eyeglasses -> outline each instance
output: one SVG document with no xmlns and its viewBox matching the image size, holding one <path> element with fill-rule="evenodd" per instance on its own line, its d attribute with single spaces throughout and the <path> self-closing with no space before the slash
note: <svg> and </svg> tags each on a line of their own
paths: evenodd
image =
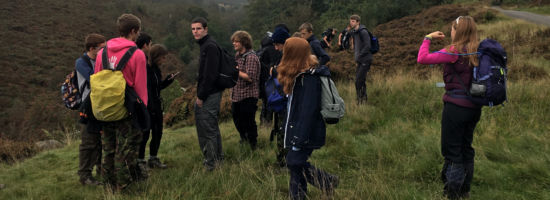
<svg viewBox="0 0 550 200">
<path fill-rule="evenodd" d="M 464 16 L 460 16 L 456 18 L 456 23 L 458 26 L 459 23 L 459 19 L 463 17 Z"/>
</svg>

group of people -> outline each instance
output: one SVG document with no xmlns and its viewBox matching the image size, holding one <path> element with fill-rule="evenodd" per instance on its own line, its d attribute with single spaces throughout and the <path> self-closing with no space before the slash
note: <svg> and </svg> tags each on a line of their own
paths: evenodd
<svg viewBox="0 0 550 200">
<path fill-rule="evenodd" d="M 333 48 L 332 42 L 338 32 L 338 29 L 334 28 L 327 28 L 322 34 L 321 46 L 325 49 L 334 49 L 339 51 L 346 50 L 352 50 L 354 46 L 353 41 L 353 32 L 355 29 L 349 24 L 347 24 L 347 25 L 338 35 L 336 39 L 337 46 Z"/>
<path fill-rule="evenodd" d="M 84 85 L 83 97 L 89 100 L 81 106 L 81 120 L 83 124 L 81 140 L 79 151 L 79 167 L 78 174 L 83 185 L 100 185 L 104 184 L 113 190 L 121 190 L 135 180 L 142 180 L 148 177 L 149 168 L 164 168 L 168 167 L 157 157 L 163 130 L 163 121 L 162 100 L 159 92 L 171 84 L 176 74 L 171 74 L 163 80 L 159 66 L 165 62 L 168 51 L 162 44 L 153 44 L 151 36 L 140 32 L 142 22 L 136 16 L 129 14 L 122 14 L 117 21 L 119 37 L 106 41 L 104 36 L 97 34 L 89 34 L 85 40 L 86 48 L 84 54 L 76 60 L 75 68 L 79 77 L 79 86 Z M 114 70 L 131 47 L 138 48 L 126 63 L 125 67 L 121 71 L 128 87 L 132 87 L 143 102 L 147 107 L 148 116 L 150 116 L 150 129 L 144 131 L 132 124 L 129 116 L 121 120 L 110 122 L 97 120 L 91 111 L 91 103 L 89 99 L 90 87 L 90 76 L 104 69 Z M 148 162 L 145 161 L 145 149 L 150 135 L 152 135 Z M 93 167 L 96 166 L 96 174 L 101 174 L 104 182 L 100 182 L 92 176 Z M 103 54 L 107 46 L 107 55 L 109 66 L 103 66 Z"/>
<path fill-rule="evenodd" d="M 240 136 L 240 144 L 250 144 L 251 149 L 256 150 L 258 133 L 255 117 L 259 98 L 263 100 L 262 119 L 273 119 L 273 132 L 277 141 L 277 161 L 279 165 L 288 167 L 290 174 L 289 195 L 291 199 L 305 199 L 307 192 L 307 182 L 317 187 L 325 194 L 331 195 L 339 184 L 339 177 L 317 168 L 307 161 L 313 151 L 325 145 L 326 125 L 320 112 L 321 86 L 320 76 L 330 76 L 329 68 L 325 65 L 331 60 L 314 34 L 311 23 L 304 23 L 298 29 L 299 34 L 291 38 L 286 24 L 275 25 L 273 33 L 262 40 L 261 56 L 252 50 L 253 39 L 247 31 L 236 31 L 230 38 L 234 47 L 239 77 L 237 83 L 231 90 L 231 106 L 234 124 Z M 123 14 L 117 21 L 120 37 L 105 42 L 105 37 L 93 33 L 86 38 L 86 52 L 76 61 L 76 70 L 89 76 L 106 68 L 115 69 L 120 57 L 132 46 L 139 47 L 122 71 L 128 86 L 132 87 L 147 106 L 151 117 L 152 140 L 150 146 L 150 154 L 147 167 L 166 168 L 157 156 L 162 133 L 162 112 L 160 90 L 171 84 L 175 74 L 171 74 L 162 81 L 159 66 L 164 63 L 168 52 L 164 46 L 152 43 L 150 36 L 140 32 L 141 22 L 135 15 Z M 150 133 L 135 128 L 128 119 L 112 122 L 102 122 L 89 118 L 82 132 L 82 143 L 80 147 L 80 179 L 83 184 L 99 184 L 91 175 L 94 164 L 101 171 L 104 183 L 119 191 L 133 181 L 148 177 L 145 162 L 145 147 Z M 198 17 L 191 21 L 191 31 L 200 48 L 195 109 L 196 130 L 201 151 L 204 157 L 203 165 L 207 171 L 215 170 L 223 164 L 224 156 L 218 120 L 223 89 L 216 85 L 223 52 L 215 40 L 208 34 L 209 28 L 206 18 Z M 471 145 L 474 130 L 482 110 L 467 99 L 458 99 L 446 94 L 442 99 L 445 103 L 442 122 L 442 153 L 445 159 L 442 175 L 445 185 L 445 193 L 450 198 L 468 197 L 473 174 L 473 163 L 474 151 Z M 471 80 L 471 68 L 476 62 L 475 56 L 463 56 L 429 53 L 430 40 L 445 37 L 442 32 L 434 32 L 426 36 L 419 51 L 418 62 L 424 64 L 445 63 L 444 76 L 447 91 L 458 88 L 457 79 L 467 82 Z M 367 102 L 366 77 L 373 59 L 370 50 L 370 36 L 358 15 L 352 15 L 349 19 L 349 25 L 346 31 L 351 33 L 357 66 L 356 85 L 357 104 L 362 105 Z M 452 24 L 452 43 L 442 51 L 460 53 L 471 53 L 477 46 L 477 35 L 473 17 L 458 17 Z M 266 110 L 265 96 L 261 94 L 263 84 L 260 79 L 262 67 L 267 67 L 270 75 L 278 79 L 283 93 L 288 102 L 285 109 L 272 113 Z M 102 66 L 103 46 L 108 46 L 109 67 Z M 452 78 L 452 71 L 458 72 L 458 78 Z"/>
</svg>

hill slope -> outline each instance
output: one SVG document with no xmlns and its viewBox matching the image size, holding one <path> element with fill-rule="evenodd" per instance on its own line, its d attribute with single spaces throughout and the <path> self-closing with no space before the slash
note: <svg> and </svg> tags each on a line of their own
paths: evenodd
<svg viewBox="0 0 550 200">
<path fill-rule="evenodd" d="M 326 146 L 314 152 L 310 162 L 341 177 L 341 185 L 336 191 L 335 199 L 442 199 L 442 186 L 439 179 L 439 171 L 443 161 L 439 151 L 441 100 L 442 90 L 434 86 L 441 78 L 439 69 L 431 69 L 428 80 L 419 80 L 414 75 L 403 73 L 390 77 L 377 75 L 372 78 L 373 82 L 369 84 L 370 101 L 368 105 L 359 107 L 354 104 L 354 87 L 352 82 L 338 82 L 339 90 L 348 104 L 346 116 L 339 124 L 328 126 Z M 275 143 L 269 143 L 269 128 L 262 128 L 259 133 L 259 149 L 253 153 L 247 145 L 239 145 L 239 136 L 231 122 L 221 123 L 222 138 L 226 157 L 223 167 L 213 172 L 204 171 L 194 127 L 166 130 L 160 150 L 159 155 L 171 168 L 164 170 L 154 170 L 148 180 L 132 186 L 123 194 L 112 194 L 104 191 L 102 187 L 80 186 L 76 173 L 78 166 L 78 141 L 62 149 L 39 153 L 34 157 L 12 166 L 0 165 L 0 184 L 6 184 L 6 188 L 0 191 L 0 199 L 206 199 L 210 198 L 229 199 L 285 199 L 288 191 L 288 171 L 275 165 Z M 544 87 L 550 80 L 512 83 L 510 87 L 510 100 L 506 106 L 484 109 L 483 117 L 475 133 L 474 146 L 476 150 L 476 169 L 471 199 L 549 199 L 550 195 L 548 188 L 550 181 L 550 171 L 547 167 L 550 162 L 549 127 L 541 121 L 550 110 L 548 94 L 550 88 Z M 318 190 L 310 186 L 310 199 L 323 198 Z"/>
<path fill-rule="evenodd" d="M 420 66 L 404 59 L 402 66 L 414 70 L 392 69 L 390 73 L 382 72 L 385 66 L 374 66 L 368 82 L 369 102 L 366 106 L 357 106 L 353 100 L 355 96 L 353 83 L 344 79 L 337 83 L 340 93 L 346 101 L 346 116 L 339 124 L 328 126 L 326 147 L 314 152 L 310 160 L 314 164 L 340 176 L 342 185 L 336 190 L 335 199 L 442 199 L 439 171 L 443 162 L 439 149 L 441 110 L 443 89 L 435 87 L 435 82 L 442 82 L 440 66 Z M 269 128 L 261 128 L 259 135 L 259 149 L 252 153 L 247 146 L 238 145 L 239 136 L 232 123 L 221 123 L 221 130 L 226 160 L 222 169 L 212 172 L 205 171 L 201 164 L 202 156 L 200 152 L 194 127 L 166 130 L 159 156 L 171 166 L 168 170 L 153 171 L 150 179 L 132 186 L 123 194 L 113 194 L 106 192 L 100 187 L 84 187 L 80 185 L 76 174 L 78 162 L 78 141 L 68 140 L 69 145 L 61 149 L 41 153 L 34 157 L 13 165 L 0 164 L 0 184 L 7 184 L 0 192 L 0 199 L 204 199 L 208 198 L 231 199 L 285 199 L 288 192 L 288 171 L 275 166 L 275 144 L 268 142 Z M 494 20 L 479 24 L 479 30 L 482 37 L 491 36 L 502 42 L 509 54 L 510 64 L 509 100 L 504 107 L 484 108 L 482 118 L 475 131 L 476 169 L 473 184 L 472 199 L 550 199 L 550 171 L 548 167 L 550 163 L 550 119 L 546 116 L 550 113 L 549 78 L 546 74 L 550 71 L 550 59 L 548 52 L 550 29 L 496 15 Z M 395 36 L 407 37 L 417 27 L 406 25 L 411 21 L 420 21 L 430 15 L 421 12 L 420 18 L 408 17 L 380 26 L 379 31 L 391 31 L 381 27 L 395 27 Z M 429 28 L 422 28 L 413 39 L 400 41 L 408 48 L 395 48 L 395 52 L 410 51 L 417 48 Z M 333 64 L 350 63 L 345 66 L 351 69 L 350 54 L 337 53 Z M 311 199 L 323 198 L 318 190 L 311 187 L 309 194 Z M 442 21 L 432 29 L 444 28 L 448 22 Z M 444 7 L 435 7 L 425 12 L 434 12 Z"/>
</svg>

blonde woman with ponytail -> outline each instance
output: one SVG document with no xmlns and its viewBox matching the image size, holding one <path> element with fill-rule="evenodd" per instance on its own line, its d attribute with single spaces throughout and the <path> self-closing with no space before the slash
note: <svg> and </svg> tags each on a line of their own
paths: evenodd
<svg viewBox="0 0 550 200">
<path fill-rule="evenodd" d="M 474 130 L 481 116 L 481 107 L 475 104 L 466 98 L 463 98 L 470 89 L 470 84 L 472 80 L 472 68 L 477 65 L 478 61 L 476 52 L 479 44 L 475 20 L 469 16 L 460 16 L 451 22 L 451 44 L 437 52 L 431 53 L 429 51 L 431 40 L 445 38 L 444 32 L 438 31 L 426 35 L 418 53 L 418 63 L 423 64 L 444 64 L 443 77 L 446 92 L 443 97 L 444 106 L 442 115 L 441 126 L 441 148 L 442 154 L 445 160 L 441 174 L 442 181 L 444 182 L 444 194 L 451 199 L 468 198 L 472 179 L 474 172 L 474 158 L 475 152 L 472 146 L 473 136 Z"/>
</svg>

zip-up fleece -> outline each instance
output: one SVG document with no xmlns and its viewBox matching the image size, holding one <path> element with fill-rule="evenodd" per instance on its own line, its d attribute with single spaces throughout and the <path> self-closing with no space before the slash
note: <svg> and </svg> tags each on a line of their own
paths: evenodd
<svg viewBox="0 0 550 200">
<path fill-rule="evenodd" d="M 284 144 L 285 148 L 289 148 L 296 147 L 296 148 L 317 149 L 325 145 L 326 131 L 325 123 L 321 114 L 321 83 L 320 76 L 330 76 L 330 72 L 327 66 L 319 66 L 318 68 L 301 73 L 296 76 L 292 91 L 290 95 L 287 107 L 287 120 L 285 126 L 285 140 Z"/>
<path fill-rule="evenodd" d="M 372 53 L 370 52 L 371 44 L 371 36 L 369 35 L 367 30 L 365 26 L 361 24 L 357 30 L 353 30 L 352 34 L 354 39 L 354 49 L 355 61 L 363 64 L 368 63 L 373 60 L 372 56 Z"/>
<path fill-rule="evenodd" d="M 448 102 L 460 106 L 470 108 L 479 108 L 480 106 L 476 105 L 466 98 L 461 98 L 453 97 L 447 93 L 450 92 L 457 92 L 458 95 L 466 95 L 464 90 L 470 90 L 470 84 L 472 80 L 472 68 L 469 63 L 468 57 L 455 55 L 451 55 L 440 53 L 429 53 L 429 48 L 432 40 L 425 39 L 420 47 L 418 55 L 417 62 L 421 64 L 444 64 L 443 73 L 443 78 L 445 85 L 445 90 L 448 92 L 444 94 L 443 99 L 444 102 Z M 457 53 L 452 45 L 449 53 Z M 439 50 L 441 52 L 447 53 L 446 48 Z M 461 80 L 465 87 L 463 87 L 459 80 Z"/>
<path fill-rule="evenodd" d="M 148 104 L 147 83 L 146 56 L 141 49 L 137 49 L 127 63 L 122 72 L 128 86 L 133 87 L 137 94 L 146 105 Z M 124 38 L 115 38 L 107 41 L 107 45 L 108 49 L 107 56 L 109 58 L 110 68 L 115 69 L 118 63 L 129 48 L 137 45 L 132 41 L 128 40 Z M 102 64 L 102 58 L 103 48 L 98 53 L 96 58 L 94 74 L 100 71 L 103 69 Z"/>
</svg>

